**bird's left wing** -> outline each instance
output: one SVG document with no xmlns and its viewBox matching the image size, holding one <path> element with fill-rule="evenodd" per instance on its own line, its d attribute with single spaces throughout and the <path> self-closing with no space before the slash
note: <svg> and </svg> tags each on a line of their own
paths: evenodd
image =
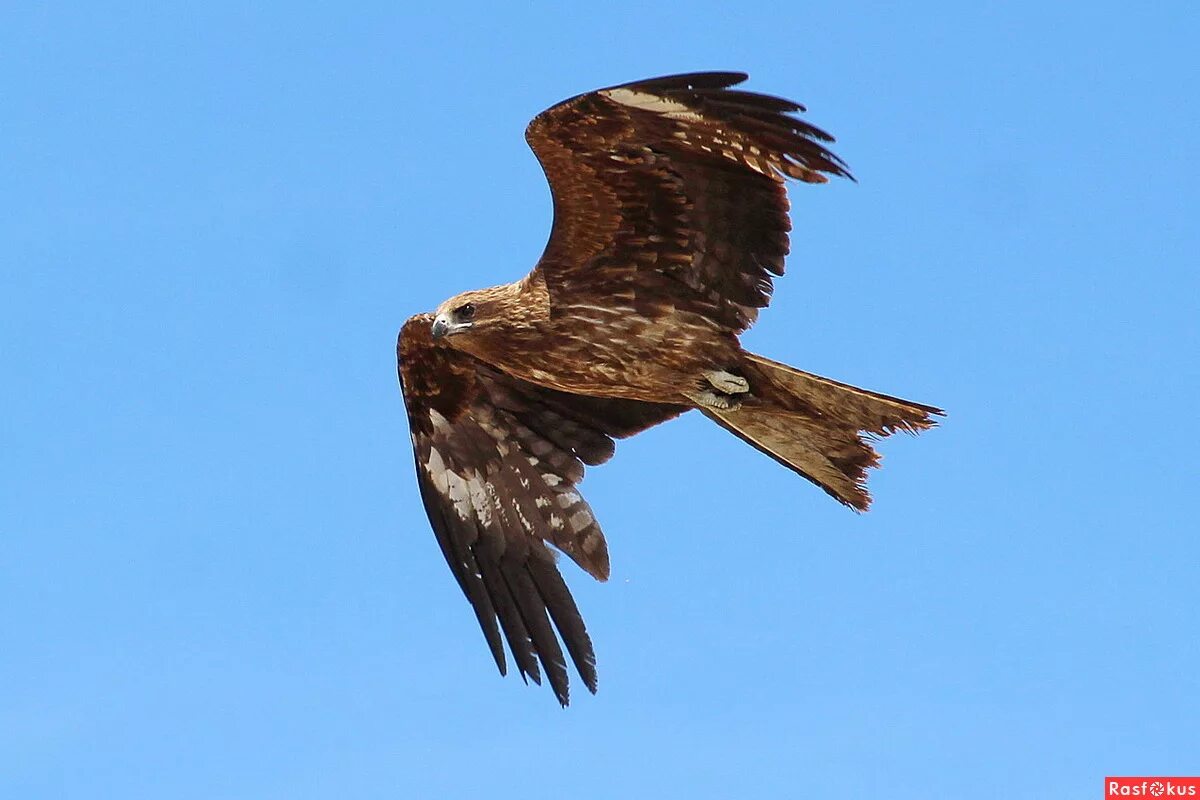
<svg viewBox="0 0 1200 800">
<path fill-rule="evenodd" d="M 697 313 L 735 331 L 746 330 L 769 301 L 774 278 L 783 274 L 791 227 L 784 178 L 820 183 L 829 175 L 850 177 L 844 163 L 827 148 L 833 137 L 795 115 L 804 108 L 793 101 L 730 88 L 748 77 L 740 73 L 695 73 L 639 81 L 579 95 L 547 109 L 531 122 L 525 135 L 545 172 L 553 196 L 554 220 L 551 236 L 536 271 L 549 292 L 552 313 L 570 314 L 578 304 L 589 314 L 594 306 L 618 307 L 651 319 L 672 308 Z"/>
<path fill-rule="evenodd" d="M 560 703 L 568 703 L 568 682 L 565 661 L 554 631 L 558 632 L 582 680 L 591 692 L 596 690 L 595 656 L 584 622 L 546 544 L 552 544 L 598 580 L 608 579 L 609 559 L 603 534 L 577 488 L 586 465 L 601 464 L 613 455 L 614 441 L 681 414 L 685 407 L 569 395 L 520 381 L 431 338 L 431 315 L 419 315 L 406 322 L 398 341 L 399 373 L 413 441 L 420 494 L 443 554 L 472 606 L 502 675 L 507 671 L 501 635 L 506 639 L 520 674 L 540 683 L 539 660 Z"/>
</svg>

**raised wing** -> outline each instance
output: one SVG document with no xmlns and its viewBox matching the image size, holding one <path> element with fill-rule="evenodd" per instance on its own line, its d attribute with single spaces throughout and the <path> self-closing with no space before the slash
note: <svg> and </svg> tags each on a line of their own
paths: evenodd
<svg viewBox="0 0 1200 800">
<path fill-rule="evenodd" d="M 595 655 L 582 618 L 546 543 L 556 546 L 596 579 L 606 580 L 610 570 L 605 537 L 576 488 L 587 465 L 603 464 L 614 452 L 613 437 L 622 438 L 681 414 L 685 407 L 569 395 L 514 379 L 461 352 L 441 344 L 430 337 L 431 315 L 418 315 L 404 325 L 398 343 L 399 373 L 411 430 L 420 493 L 441 550 L 475 612 L 501 674 L 507 671 L 501 635 L 506 639 L 520 675 L 540 684 L 539 660 L 560 703 L 568 703 L 568 676 L 556 629 L 587 689 L 596 691 Z"/>
<path fill-rule="evenodd" d="M 820 184 L 827 174 L 850 177 L 843 162 L 823 146 L 833 137 L 791 114 L 805 109 L 792 101 L 727 88 L 747 79 L 743 73 L 699 73 L 646 80 L 579 95 L 547 110 L 533 120 L 525 133 L 547 176 L 555 203 L 552 235 L 537 269 L 544 273 L 554 311 L 601 296 L 623 300 L 641 313 L 653 314 L 655 308 L 674 307 L 699 312 L 736 331 L 746 330 L 769 301 L 773 276 L 783 275 L 790 226 L 784 177 Z"/>
</svg>

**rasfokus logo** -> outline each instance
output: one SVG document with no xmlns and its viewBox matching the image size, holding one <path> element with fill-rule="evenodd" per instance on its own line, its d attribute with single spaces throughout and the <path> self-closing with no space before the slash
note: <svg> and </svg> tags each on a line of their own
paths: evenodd
<svg viewBox="0 0 1200 800">
<path fill-rule="evenodd" d="M 1191 797 L 1200 799 L 1200 777 L 1146 777 L 1105 777 L 1105 798 L 1139 797 L 1144 798 L 1168 798 Z"/>
</svg>

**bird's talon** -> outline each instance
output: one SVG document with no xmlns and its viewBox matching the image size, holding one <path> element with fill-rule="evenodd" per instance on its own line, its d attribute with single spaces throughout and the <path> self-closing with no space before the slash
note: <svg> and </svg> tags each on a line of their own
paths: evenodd
<svg viewBox="0 0 1200 800">
<path fill-rule="evenodd" d="M 741 404 L 740 400 L 734 397 L 728 395 L 706 390 L 692 393 L 685 395 L 699 406 L 712 408 L 725 411 L 736 410 Z"/>
<path fill-rule="evenodd" d="M 714 389 L 723 394 L 730 395 L 747 393 L 750 389 L 748 381 L 743 377 L 724 371 L 714 371 L 704 372 L 704 378 Z"/>
</svg>

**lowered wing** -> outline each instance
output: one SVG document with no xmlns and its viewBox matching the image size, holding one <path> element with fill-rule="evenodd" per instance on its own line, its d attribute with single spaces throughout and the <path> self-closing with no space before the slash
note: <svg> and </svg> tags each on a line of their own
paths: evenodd
<svg viewBox="0 0 1200 800">
<path fill-rule="evenodd" d="M 419 315 L 406 322 L 398 342 L 399 375 L 409 419 L 421 497 L 443 554 L 474 611 L 502 675 L 507 669 L 502 638 L 506 639 L 520 675 L 540 684 L 543 669 L 560 703 L 568 704 L 568 678 L 560 638 L 586 687 L 596 691 L 595 655 L 584 621 L 559 571 L 551 544 L 600 581 L 609 577 L 609 562 L 606 542 L 589 506 L 576 489 L 586 466 L 604 463 L 614 452 L 613 437 L 624 437 L 683 413 L 684 407 L 568 395 L 511 378 L 468 355 L 437 342 L 430 336 L 431 315 Z"/>
</svg>

